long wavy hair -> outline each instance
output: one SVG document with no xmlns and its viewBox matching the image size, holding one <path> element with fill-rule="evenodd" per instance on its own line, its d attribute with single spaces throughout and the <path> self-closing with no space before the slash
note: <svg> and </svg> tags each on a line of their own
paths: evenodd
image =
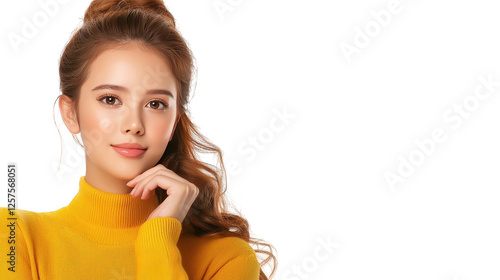
<svg viewBox="0 0 500 280">
<path fill-rule="evenodd" d="M 260 239 L 250 237 L 249 223 L 237 209 L 235 215 L 228 212 L 228 203 L 224 195 L 226 191 L 226 176 L 221 149 L 207 140 L 198 130 L 196 125 L 191 122 L 187 106 L 189 99 L 192 74 L 195 70 L 193 62 L 193 55 L 187 44 L 176 28 L 174 18 L 161 0 L 93 0 L 86 11 L 83 24 L 73 35 L 61 55 L 59 69 L 61 93 L 70 98 L 77 114 L 79 96 L 81 87 L 87 77 L 90 64 L 107 48 L 133 43 L 137 43 L 157 52 L 165 58 L 175 77 L 178 96 L 177 101 L 177 124 L 172 139 L 158 163 L 163 165 L 197 186 L 200 192 L 182 223 L 182 231 L 198 236 L 225 237 L 229 236 L 238 237 L 258 247 L 254 252 L 268 255 L 260 264 L 260 280 L 269 280 L 262 268 L 272 259 L 274 264 L 270 277 L 274 275 L 278 261 L 273 253 L 276 248 Z M 198 152 L 215 153 L 220 167 L 202 162 L 198 156 Z M 155 191 L 159 205 L 166 199 L 166 192 L 158 187 Z M 73 136 L 76 142 L 83 147 L 74 134 Z M 264 245 L 268 250 L 258 248 Z"/>
</svg>

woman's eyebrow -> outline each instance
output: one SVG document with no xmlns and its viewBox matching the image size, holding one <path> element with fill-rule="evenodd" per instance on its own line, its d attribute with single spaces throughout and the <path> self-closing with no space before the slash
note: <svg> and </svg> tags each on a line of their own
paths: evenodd
<svg viewBox="0 0 500 280">
<path fill-rule="evenodd" d="M 122 86 L 109 84 L 102 84 L 92 89 L 91 91 L 94 91 L 104 89 L 108 89 L 122 92 L 129 93 L 129 90 L 126 88 Z M 173 99 L 175 99 L 173 95 L 170 91 L 161 89 L 152 89 L 145 92 L 148 94 L 162 94 L 170 96 Z"/>
</svg>

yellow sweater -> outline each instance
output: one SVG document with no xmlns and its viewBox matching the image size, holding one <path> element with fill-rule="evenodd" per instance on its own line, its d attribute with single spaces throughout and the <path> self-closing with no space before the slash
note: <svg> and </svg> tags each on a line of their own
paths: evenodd
<svg viewBox="0 0 500 280">
<path fill-rule="evenodd" d="M 147 220 L 148 215 L 158 206 L 154 193 L 146 200 L 126 194 L 115 194 L 102 191 L 89 185 L 82 176 L 79 182 L 79 191 L 69 205 L 56 211 L 40 213 L 17 209 L 11 211 L 6 207 L 0 207 L 0 218 L 2 222 L 0 233 L 1 264 L 0 279 L 38 279 L 51 280 L 98 279 L 113 280 L 197 279 L 252 280 L 259 279 L 260 268 L 255 252 L 249 244 L 240 238 L 233 237 L 215 238 L 199 237 L 185 233 L 181 233 L 182 225 L 177 219 L 170 217 L 158 217 Z"/>
</svg>

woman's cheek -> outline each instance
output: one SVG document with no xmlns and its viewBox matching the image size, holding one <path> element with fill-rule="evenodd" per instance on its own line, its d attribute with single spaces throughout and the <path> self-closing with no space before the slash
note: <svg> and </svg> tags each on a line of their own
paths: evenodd
<svg viewBox="0 0 500 280">
<path fill-rule="evenodd" d="M 90 154 L 94 149 L 98 149 L 98 147 L 108 143 L 110 140 L 108 134 L 110 134 L 116 125 L 108 114 L 96 111 L 92 111 L 94 112 L 89 112 L 82 121 L 82 139 L 84 143 L 85 148 Z"/>
<path fill-rule="evenodd" d="M 110 133 L 115 130 L 116 124 L 108 117 L 104 117 L 100 120 L 99 121 L 99 129 L 104 133 Z"/>
<path fill-rule="evenodd" d="M 170 122 L 170 125 L 165 125 L 166 123 L 163 118 L 159 120 L 155 120 L 152 124 L 151 127 L 148 132 L 150 132 L 152 137 L 157 144 L 157 145 L 162 146 L 164 145 L 166 148 L 166 145 L 170 137 L 170 133 L 172 129 L 173 125 L 174 124 L 171 124 L 172 121 L 166 122 L 168 123 Z"/>
</svg>

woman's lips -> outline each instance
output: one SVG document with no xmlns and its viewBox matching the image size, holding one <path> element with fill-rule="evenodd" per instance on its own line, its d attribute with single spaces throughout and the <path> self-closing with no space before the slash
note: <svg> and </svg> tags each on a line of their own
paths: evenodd
<svg viewBox="0 0 500 280">
<path fill-rule="evenodd" d="M 112 146 L 113 149 L 119 154 L 126 157 L 133 158 L 138 157 L 145 153 L 146 149 L 141 149 L 125 148 Z"/>
</svg>

